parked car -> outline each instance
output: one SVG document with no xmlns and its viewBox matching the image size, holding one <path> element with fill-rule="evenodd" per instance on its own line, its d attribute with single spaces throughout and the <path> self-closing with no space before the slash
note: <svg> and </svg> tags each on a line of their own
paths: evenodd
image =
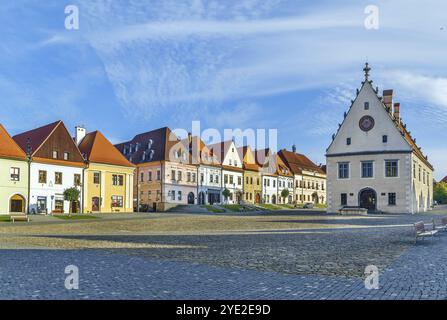
<svg viewBox="0 0 447 320">
<path fill-rule="evenodd" d="M 314 207 L 314 204 L 312 203 L 308 203 L 304 204 L 303 208 L 306 209 L 310 209 Z"/>
</svg>

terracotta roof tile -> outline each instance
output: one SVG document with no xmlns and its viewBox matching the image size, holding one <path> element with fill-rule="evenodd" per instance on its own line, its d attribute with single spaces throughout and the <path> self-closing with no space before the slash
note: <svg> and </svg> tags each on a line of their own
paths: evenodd
<svg viewBox="0 0 447 320">
<path fill-rule="evenodd" d="M 305 155 L 292 152 L 282 149 L 278 154 L 281 158 L 287 165 L 291 169 L 294 174 L 302 174 L 303 170 L 316 172 L 321 174 L 325 174 L 322 168 L 317 165 L 310 160 Z"/>
<path fill-rule="evenodd" d="M 4 127 L 0 124 L 0 157 L 3 157 L 17 159 L 21 159 L 25 160 L 26 159 L 26 155 L 25 153 L 20 147 L 12 138 L 8 133 Z"/>
<path fill-rule="evenodd" d="M 113 146 L 111 142 L 99 131 L 94 131 L 94 132 L 87 134 L 82 140 L 79 145 L 80 152 L 86 155 L 89 162 L 131 167 L 135 166 L 127 160 L 120 152 L 117 148 Z"/>
</svg>

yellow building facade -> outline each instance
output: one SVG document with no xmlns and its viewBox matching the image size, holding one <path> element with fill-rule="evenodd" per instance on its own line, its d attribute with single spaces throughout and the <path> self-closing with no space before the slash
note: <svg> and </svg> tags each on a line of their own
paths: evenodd
<svg viewBox="0 0 447 320">
<path fill-rule="evenodd" d="M 244 172 L 243 176 L 244 182 L 244 193 L 243 200 L 248 203 L 255 204 L 260 204 L 262 197 L 262 178 L 260 170 L 255 158 L 254 154 L 249 146 L 248 146 L 237 149 L 240 155 L 243 160 L 243 166 Z"/>
<path fill-rule="evenodd" d="M 128 161 L 99 131 L 95 131 L 84 136 L 79 143 L 79 148 L 86 157 L 87 161 L 87 167 L 84 172 L 83 187 L 83 212 L 88 213 L 104 213 L 127 212 L 133 212 L 134 178 L 135 166 Z"/>
</svg>

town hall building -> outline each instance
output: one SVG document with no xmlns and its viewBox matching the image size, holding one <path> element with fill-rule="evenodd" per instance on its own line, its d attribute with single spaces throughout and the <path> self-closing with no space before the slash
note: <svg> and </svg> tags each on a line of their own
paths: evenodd
<svg viewBox="0 0 447 320">
<path fill-rule="evenodd" d="M 371 212 L 396 213 L 416 213 L 430 210 L 433 202 L 433 167 L 421 150 L 401 119 L 400 103 L 393 103 L 393 90 L 383 90 L 383 97 L 379 97 L 377 88 L 373 88 L 372 82 L 369 78 L 369 67 L 367 63 L 364 69 L 365 77 L 361 89 L 357 91 L 357 95 L 350 108 L 344 115 L 344 120 L 339 126 L 337 133 L 333 135 L 332 142 L 327 150 L 327 198 L 328 212 L 334 213 L 345 207 L 362 207 Z"/>
</svg>

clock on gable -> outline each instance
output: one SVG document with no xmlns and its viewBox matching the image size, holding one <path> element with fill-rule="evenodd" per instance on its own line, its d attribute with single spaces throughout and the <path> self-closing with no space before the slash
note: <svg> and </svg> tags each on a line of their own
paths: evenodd
<svg viewBox="0 0 447 320">
<path fill-rule="evenodd" d="M 373 129 L 373 128 L 375 124 L 374 118 L 373 118 L 370 116 L 364 116 L 360 119 L 359 124 L 359 126 L 361 130 L 367 132 Z"/>
</svg>

